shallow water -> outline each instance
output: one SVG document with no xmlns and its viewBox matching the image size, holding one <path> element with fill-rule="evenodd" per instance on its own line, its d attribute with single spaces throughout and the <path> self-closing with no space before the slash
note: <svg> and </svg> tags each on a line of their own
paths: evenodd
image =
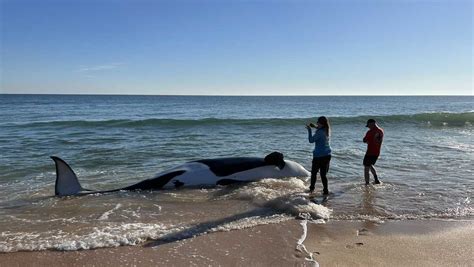
<svg viewBox="0 0 474 267">
<path fill-rule="evenodd" d="M 473 97 L 170 97 L 150 96 L 68 96 L 0 95 L 0 230 L 0 251 L 53 249 L 72 250 L 140 243 L 150 239 L 171 240 L 192 235 L 239 228 L 291 219 L 301 213 L 309 213 L 313 219 L 370 220 L 445 218 L 454 219 L 471 218 L 474 213 L 472 201 L 473 183 Z M 235 156 L 263 156 L 275 150 L 283 152 L 286 157 L 310 168 L 312 145 L 308 143 L 304 124 L 320 115 L 328 115 L 333 127 L 331 142 L 333 153 L 329 175 L 330 195 L 326 202 L 319 196 L 314 203 L 307 196 L 308 183 L 304 179 L 290 178 L 277 180 L 271 178 L 249 184 L 226 187 L 195 188 L 149 192 L 122 192 L 63 198 L 54 198 L 55 170 L 51 155 L 59 156 L 69 162 L 85 188 L 101 190 L 118 188 L 152 177 L 155 173 L 190 160 Z M 385 131 L 384 145 L 377 166 L 383 185 L 364 186 L 362 160 L 366 146 L 361 140 L 366 131 L 365 122 L 369 115 L 376 118 Z M 317 190 L 322 189 L 318 178 Z"/>
</svg>

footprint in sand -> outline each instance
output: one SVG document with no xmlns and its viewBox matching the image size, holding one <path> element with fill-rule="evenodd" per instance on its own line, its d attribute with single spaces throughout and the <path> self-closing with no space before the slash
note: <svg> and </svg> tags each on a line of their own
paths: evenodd
<svg viewBox="0 0 474 267">
<path fill-rule="evenodd" d="M 355 248 L 356 245 L 358 247 L 363 245 L 365 244 L 361 242 L 357 242 L 356 244 L 355 242 L 355 246 L 351 244 L 346 245 L 347 250 L 348 249 L 352 249 Z"/>
<path fill-rule="evenodd" d="M 366 229 L 364 228 L 357 230 L 357 236 L 362 235 L 366 235 L 370 232 Z"/>
</svg>

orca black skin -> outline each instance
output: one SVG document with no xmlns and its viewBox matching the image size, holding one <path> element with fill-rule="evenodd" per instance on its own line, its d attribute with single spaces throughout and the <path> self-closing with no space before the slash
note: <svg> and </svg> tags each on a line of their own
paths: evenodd
<svg viewBox="0 0 474 267">
<path fill-rule="evenodd" d="M 254 157 L 236 157 L 232 158 L 206 159 L 195 161 L 207 165 L 214 174 L 221 177 L 248 170 L 264 166 L 274 165 L 278 167 L 285 164 L 284 162 L 276 164 L 275 163 L 265 159 Z"/>
<path fill-rule="evenodd" d="M 161 176 L 151 179 L 145 180 L 136 184 L 120 189 L 116 190 L 147 190 L 160 189 L 164 187 L 171 179 L 184 173 L 186 171 L 180 170 L 182 171 L 177 171 L 171 172 Z M 179 187 L 179 185 L 175 183 L 175 187 Z"/>
<path fill-rule="evenodd" d="M 232 174 L 256 168 L 265 166 L 274 165 L 281 169 L 283 169 L 285 165 L 283 154 L 279 152 L 272 152 L 264 158 L 252 157 L 234 157 L 230 158 L 208 159 L 199 160 L 194 162 L 202 163 L 208 166 L 213 173 L 217 176 L 228 176 Z"/>
<path fill-rule="evenodd" d="M 72 169 L 67 162 L 58 157 L 52 156 L 51 157 L 55 162 L 56 172 L 55 195 L 69 195 L 64 193 L 68 188 L 80 192 L 79 194 L 86 194 L 99 193 L 114 192 L 122 190 L 132 191 L 133 190 L 147 190 L 160 189 L 173 178 L 184 173 L 186 171 L 176 171 L 172 172 L 150 179 L 145 180 L 133 185 L 124 188 L 102 191 L 95 191 L 83 188 L 79 183 L 76 175 Z M 65 183 L 64 179 L 68 179 L 71 181 L 66 181 L 67 185 L 63 186 L 61 182 Z M 60 174 L 65 174 L 66 177 L 60 177 Z M 62 171 L 61 168 L 65 168 Z"/>
<path fill-rule="evenodd" d="M 63 160 L 57 157 L 51 156 L 56 165 L 56 173 L 55 196 L 62 196 L 111 192 L 123 190 L 154 190 L 161 189 L 165 187 L 177 188 L 186 185 L 196 186 L 203 185 L 225 185 L 238 182 L 249 182 L 264 178 L 293 177 L 308 177 L 310 173 L 297 163 L 287 160 L 285 161 L 282 154 L 278 152 L 273 152 L 264 158 L 252 157 L 239 157 L 229 158 L 207 159 L 192 161 L 163 172 L 154 177 L 123 188 L 104 191 L 94 191 L 82 188 L 72 168 Z"/>
</svg>

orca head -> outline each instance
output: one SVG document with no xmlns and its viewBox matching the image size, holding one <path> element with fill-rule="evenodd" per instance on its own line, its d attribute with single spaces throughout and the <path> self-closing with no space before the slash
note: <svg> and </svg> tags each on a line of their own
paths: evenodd
<svg viewBox="0 0 474 267">
<path fill-rule="evenodd" d="M 278 167 L 281 171 L 284 168 L 286 163 L 285 162 L 283 154 L 280 152 L 275 151 L 267 155 L 264 159 L 265 163 L 269 164 L 270 165 L 274 165 Z"/>
</svg>

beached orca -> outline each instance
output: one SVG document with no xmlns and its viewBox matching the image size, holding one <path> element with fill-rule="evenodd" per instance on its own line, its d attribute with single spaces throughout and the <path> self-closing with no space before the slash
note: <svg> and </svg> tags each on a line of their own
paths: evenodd
<svg viewBox="0 0 474 267">
<path fill-rule="evenodd" d="M 228 158 L 206 159 L 188 162 L 184 164 L 157 174 L 154 178 L 148 179 L 127 187 L 112 190 L 102 191 L 94 191 L 83 188 L 80 184 L 76 175 L 70 166 L 63 160 L 58 157 L 52 156 L 56 166 L 55 196 L 65 196 L 87 194 L 111 192 L 123 190 L 153 190 L 165 188 L 175 188 L 183 186 L 225 185 L 234 183 L 254 181 L 265 178 L 304 177 L 310 176 L 310 174 L 304 167 L 297 163 L 289 160 L 284 160 L 283 154 L 279 152 L 274 152 L 269 154 L 265 158 L 251 157 L 236 157 Z"/>
</svg>

